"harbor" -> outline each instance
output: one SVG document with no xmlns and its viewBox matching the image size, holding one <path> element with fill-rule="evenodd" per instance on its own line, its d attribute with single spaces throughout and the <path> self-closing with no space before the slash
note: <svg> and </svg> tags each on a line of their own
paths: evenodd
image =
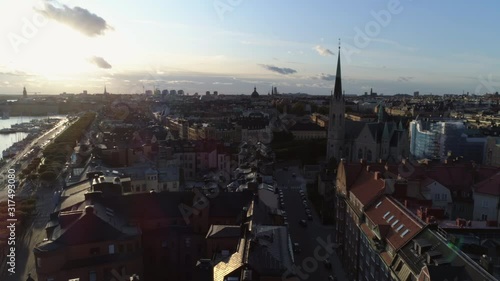
<svg viewBox="0 0 500 281">
<path fill-rule="evenodd" d="M 39 135 L 53 127 L 60 119 L 54 118 L 21 117 L 16 117 L 7 119 L 0 120 L 0 150 L 2 151 L 0 165 L 5 163 L 8 159 L 13 157 L 21 151 L 34 139 Z M 27 123 L 23 121 L 28 120 Z"/>
</svg>

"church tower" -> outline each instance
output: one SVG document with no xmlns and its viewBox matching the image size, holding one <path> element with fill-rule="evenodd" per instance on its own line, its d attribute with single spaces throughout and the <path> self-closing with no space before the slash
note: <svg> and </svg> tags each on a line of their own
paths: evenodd
<svg viewBox="0 0 500 281">
<path fill-rule="evenodd" d="M 25 87 L 23 87 L 23 98 L 27 98 L 27 92 Z"/>
<path fill-rule="evenodd" d="M 333 157 L 337 162 L 346 155 L 349 153 L 344 146 L 345 142 L 345 100 L 342 92 L 341 77 L 340 50 L 340 44 L 339 49 L 337 66 L 334 89 L 331 95 L 329 113 L 329 120 L 327 142 L 327 163 Z"/>
</svg>

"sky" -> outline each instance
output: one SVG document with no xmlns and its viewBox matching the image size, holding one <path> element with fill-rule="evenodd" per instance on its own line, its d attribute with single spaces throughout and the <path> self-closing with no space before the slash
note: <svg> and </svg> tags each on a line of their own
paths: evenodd
<svg viewBox="0 0 500 281">
<path fill-rule="evenodd" d="M 105 86 L 110 93 L 134 94 L 154 89 L 183 90 L 189 94 L 217 91 L 222 94 L 250 94 L 255 86 L 260 94 L 268 94 L 274 85 L 282 93 L 306 93 L 314 95 L 329 95 L 333 88 L 340 39 L 343 89 L 347 95 L 360 95 L 371 90 L 386 95 L 402 93 L 439 94 L 483 93 L 500 91 L 500 40 L 497 24 L 500 1 L 486 0 L 477 3 L 463 0 L 312 0 L 308 1 L 272 0 L 166 0 L 162 1 L 102 0 L 33 1 L 1 0 L 0 5 L 0 94 L 21 94 L 24 85 L 29 95 L 38 94 L 82 93 L 84 89 L 91 93 L 102 93 Z"/>
</svg>

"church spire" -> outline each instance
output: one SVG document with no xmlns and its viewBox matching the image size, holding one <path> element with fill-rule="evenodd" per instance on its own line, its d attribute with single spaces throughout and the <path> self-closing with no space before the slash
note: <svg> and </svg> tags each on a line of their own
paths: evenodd
<svg viewBox="0 0 500 281">
<path fill-rule="evenodd" d="M 341 71 L 340 54 L 340 38 L 339 40 L 339 45 L 338 50 L 339 48 L 338 57 L 337 68 L 336 73 L 334 89 L 334 97 L 337 101 L 338 100 L 342 99 L 343 95 L 342 94 L 341 75 Z"/>
</svg>

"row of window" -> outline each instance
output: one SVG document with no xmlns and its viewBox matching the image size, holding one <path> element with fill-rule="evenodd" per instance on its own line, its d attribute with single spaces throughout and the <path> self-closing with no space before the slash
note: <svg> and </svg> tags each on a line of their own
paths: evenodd
<svg viewBox="0 0 500 281">
<path fill-rule="evenodd" d="M 125 244 L 119 244 L 117 245 L 117 249 L 115 249 L 115 244 L 109 244 L 107 253 L 109 254 L 122 253 L 130 253 L 134 252 L 134 247 L 133 243 L 129 243 Z M 90 255 L 98 255 L 102 254 L 100 252 L 101 248 L 99 247 L 93 247 L 89 249 Z M 135 242 L 135 251 L 139 250 L 139 242 Z"/>
</svg>

